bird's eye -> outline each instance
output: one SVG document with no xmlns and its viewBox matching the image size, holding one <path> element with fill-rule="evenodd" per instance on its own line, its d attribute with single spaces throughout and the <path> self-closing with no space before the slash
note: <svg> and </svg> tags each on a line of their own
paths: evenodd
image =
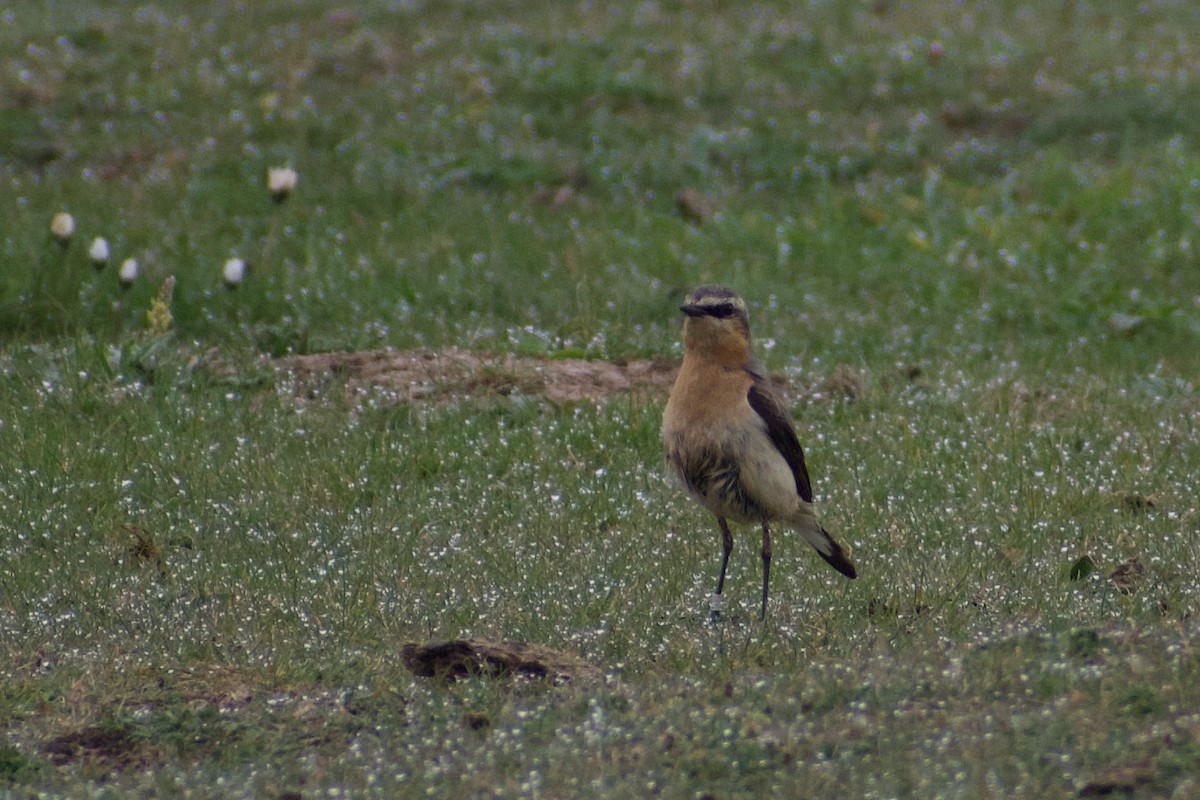
<svg viewBox="0 0 1200 800">
<path fill-rule="evenodd" d="M 718 318 L 727 318 L 736 314 L 736 307 L 729 303 L 722 303 L 709 307 L 707 311 L 709 315 Z"/>
</svg>

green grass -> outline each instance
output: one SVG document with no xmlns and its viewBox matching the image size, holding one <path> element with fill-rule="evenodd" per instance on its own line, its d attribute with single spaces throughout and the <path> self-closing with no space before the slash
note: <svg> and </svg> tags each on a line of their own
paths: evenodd
<svg viewBox="0 0 1200 800">
<path fill-rule="evenodd" d="M 372 3 L 341 12 L 316 3 L 17 4 L 0 29 L 0 620 L 0 794 L 93 796 L 666 797 L 1186 797 L 1196 793 L 1200 756 L 1197 446 L 1200 292 L 1196 247 L 1199 115 L 1186 43 L 1200 24 L 1191 2 L 1052 4 Z M 777 536 L 770 615 L 758 623 L 755 537 L 738 537 L 721 625 L 706 621 L 720 547 L 714 523 L 662 478 L 658 437 L 662 398 L 641 394 L 557 405 L 527 395 L 414 405 L 379 392 L 347 397 L 336 381 L 300 392 L 262 357 L 388 345 L 611 359 L 679 356 L 677 302 L 689 287 L 715 279 L 745 295 L 764 361 L 786 376 L 826 526 L 853 547 L 861 579 L 846 583 L 793 537 Z M 463 636 L 521 639 L 576 652 L 609 672 L 604 685 L 554 686 L 475 680 L 448 687 L 409 675 L 398 659 L 404 642 Z M 176 277 L 170 332 L 149 332 L 146 312 L 165 277 Z M 696 225 L 674 209 L 677 190 L 697 187 L 718 213 Z M 298 191 L 277 206 L 264 187 L 267 167 L 296 167 Z M 248 283 L 229 292 L 220 265 L 235 254 L 252 263 Z M 79 229 L 65 250 L 51 240 L 49 219 L 66 209 Z M 113 263 L 95 272 L 85 251 L 98 234 L 113 243 Z M 123 292 L 114 271 L 127 256 L 142 263 L 142 278 Z M 1143 571 L 1125 588 L 1109 575 L 1136 556 Z M 837 390 L 850 369 L 862 384 L 853 398 Z"/>
</svg>

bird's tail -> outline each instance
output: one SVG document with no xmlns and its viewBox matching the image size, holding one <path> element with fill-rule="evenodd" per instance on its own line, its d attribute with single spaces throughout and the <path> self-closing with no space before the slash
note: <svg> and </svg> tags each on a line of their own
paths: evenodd
<svg viewBox="0 0 1200 800">
<path fill-rule="evenodd" d="M 842 546 L 830 536 L 812 516 L 802 515 L 792 520 L 793 526 L 818 553 L 821 557 L 840 573 L 853 580 L 858 576 L 855 566 Z"/>
</svg>

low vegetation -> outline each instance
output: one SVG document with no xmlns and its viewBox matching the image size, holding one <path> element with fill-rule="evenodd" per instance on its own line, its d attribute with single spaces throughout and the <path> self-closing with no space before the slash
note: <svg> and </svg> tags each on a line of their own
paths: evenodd
<svg viewBox="0 0 1200 800">
<path fill-rule="evenodd" d="M 1200 116 L 1188 42 L 1200 34 L 1200 13 L 1190 2 L 804 3 L 314 3 L 167 3 L 145 6 L 22 3 L 0 13 L 0 374 L 0 793 L 22 796 L 269 797 L 1190 797 L 1200 791 L 1198 420 Z M 770 615 L 757 621 L 758 561 L 753 535 L 736 540 L 722 622 L 707 621 L 720 544 L 714 524 L 663 478 L 658 432 L 684 291 L 703 281 L 727 282 L 749 301 L 760 354 L 788 391 L 827 527 L 852 548 L 861 579 L 846 583 L 796 540 L 778 536 Z M 526 642 L 588 667 L 586 681 L 525 669 L 416 675 L 405 664 L 427 644 L 462 639 Z"/>
</svg>

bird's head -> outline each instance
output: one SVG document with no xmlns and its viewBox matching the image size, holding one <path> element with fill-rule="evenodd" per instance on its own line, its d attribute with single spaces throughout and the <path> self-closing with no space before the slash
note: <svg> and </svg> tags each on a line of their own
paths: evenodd
<svg viewBox="0 0 1200 800">
<path fill-rule="evenodd" d="M 686 316 L 684 327 L 684 343 L 687 351 L 723 358 L 742 359 L 748 358 L 750 353 L 750 334 L 746 304 L 736 293 L 725 287 L 714 284 L 707 284 L 694 289 L 680 308 Z"/>
</svg>

